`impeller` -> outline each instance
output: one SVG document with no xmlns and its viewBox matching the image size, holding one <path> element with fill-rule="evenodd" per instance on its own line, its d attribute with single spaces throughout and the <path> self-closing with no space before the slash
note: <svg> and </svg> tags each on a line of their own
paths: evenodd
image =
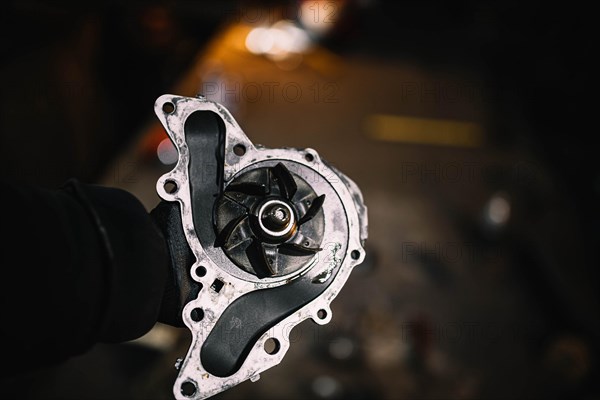
<svg viewBox="0 0 600 400">
<path fill-rule="evenodd" d="M 217 236 L 214 246 L 221 247 L 230 259 L 241 268 L 260 277 L 285 275 L 295 271 L 305 264 L 307 260 L 321 250 L 320 246 L 323 238 L 323 216 L 321 211 L 326 195 L 317 195 L 306 181 L 290 171 L 281 161 L 273 166 L 256 169 L 241 174 L 228 185 L 216 203 L 215 215 Z"/>
</svg>

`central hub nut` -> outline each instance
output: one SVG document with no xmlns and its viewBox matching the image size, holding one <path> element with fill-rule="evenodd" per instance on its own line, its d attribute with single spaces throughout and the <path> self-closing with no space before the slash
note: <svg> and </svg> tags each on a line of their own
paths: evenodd
<svg viewBox="0 0 600 400">
<path fill-rule="evenodd" d="M 290 215 L 288 211 L 284 206 L 277 204 L 273 204 L 266 208 L 265 209 L 261 217 L 264 224 L 267 228 L 273 231 L 281 231 L 285 230 L 291 221 Z"/>
<path fill-rule="evenodd" d="M 284 201 L 275 199 L 273 199 L 266 202 L 259 208 L 258 217 L 259 226 L 266 235 L 277 238 L 286 238 L 293 234 L 296 224 L 294 213 L 290 205 Z"/>
</svg>

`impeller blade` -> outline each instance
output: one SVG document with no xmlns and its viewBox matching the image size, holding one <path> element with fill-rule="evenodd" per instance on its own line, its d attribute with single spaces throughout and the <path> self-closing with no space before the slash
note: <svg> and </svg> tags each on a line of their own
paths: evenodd
<svg viewBox="0 0 600 400">
<path fill-rule="evenodd" d="M 270 261 L 263 243 L 259 240 L 255 238 L 246 249 L 246 253 L 251 264 L 253 268 L 259 277 L 263 277 L 275 275 L 276 271 L 275 266 L 272 265 Z"/>
<path fill-rule="evenodd" d="M 226 189 L 227 191 L 231 191 L 243 193 L 248 195 L 263 196 L 268 194 L 268 189 L 266 185 L 261 183 L 247 182 L 240 183 L 234 183 L 229 185 Z"/>
<path fill-rule="evenodd" d="M 299 244 L 293 243 L 283 243 L 278 246 L 279 251 L 283 254 L 292 255 L 302 256 L 309 255 L 313 255 L 322 250 L 321 248 L 312 248 L 303 246 Z"/>
<path fill-rule="evenodd" d="M 282 163 L 278 163 L 277 165 L 271 168 L 273 175 L 277 178 L 277 182 L 282 196 L 289 200 L 291 200 L 297 190 L 297 185 L 292 175 L 288 169 Z"/>
<path fill-rule="evenodd" d="M 324 194 L 319 196 L 314 200 L 309 208 L 302 218 L 299 219 L 298 224 L 299 225 L 301 225 L 306 222 L 312 219 L 318 212 L 322 207 L 323 204 L 325 200 L 325 196 Z"/>
<path fill-rule="evenodd" d="M 230 237 L 233 232 L 237 227 L 239 225 L 244 222 L 248 215 L 244 214 L 230 221 L 219 233 L 216 238 L 215 243 L 215 247 L 221 247 L 227 243 Z"/>
</svg>

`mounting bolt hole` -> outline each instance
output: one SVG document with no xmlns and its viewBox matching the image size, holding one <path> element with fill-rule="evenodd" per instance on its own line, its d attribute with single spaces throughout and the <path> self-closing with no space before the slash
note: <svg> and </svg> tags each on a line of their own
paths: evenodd
<svg viewBox="0 0 600 400">
<path fill-rule="evenodd" d="M 313 162 L 314 160 L 314 156 L 310 153 L 306 153 L 305 156 L 305 160 L 309 162 Z"/>
<path fill-rule="evenodd" d="M 205 267 L 203 266 L 198 266 L 195 270 L 196 275 L 199 277 L 203 277 L 205 276 L 207 271 Z"/>
<path fill-rule="evenodd" d="M 200 308 L 197 308 L 193 309 L 190 315 L 192 320 L 195 322 L 197 322 L 201 321 L 204 317 L 204 311 Z"/>
<path fill-rule="evenodd" d="M 353 250 L 351 253 L 351 258 L 355 260 L 358 260 L 360 257 L 360 251 L 356 250 Z"/>
<path fill-rule="evenodd" d="M 174 194 L 178 191 L 178 187 L 177 183 L 171 180 L 169 180 L 164 183 L 164 189 L 166 193 L 170 194 Z"/>
<path fill-rule="evenodd" d="M 194 396 L 196 392 L 196 386 L 193 382 L 189 381 L 185 381 L 181 386 L 181 392 L 184 396 L 189 397 Z"/>
<path fill-rule="evenodd" d="M 175 106 L 174 104 L 170 102 L 167 102 L 163 104 L 162 109 L 166 114 L 170 114 L 174 112 L 175 108 Z"/>
<path fill-rule="evenodd" d="M 321 310 L 318 310 L 317 315 L 319 319 L 325 319 L 327 316 L 327 311 L 323 309 L 319 309 Z"/>
<path fill-rule="evenodd" d="M 242 144 L 238 144 L 234 146 L 233 149 L 234 154 L 240 157 L 246 154 L 246 147 Z"/>
<path fill-rule="evenodd" d="M 280 348 L 280 342 L 276 339 L 274 338 L 270 338 L 265 341 L 264 345 L 264 349 L 266 353 L 273 355 L 279 352 Z"/>
</svg>

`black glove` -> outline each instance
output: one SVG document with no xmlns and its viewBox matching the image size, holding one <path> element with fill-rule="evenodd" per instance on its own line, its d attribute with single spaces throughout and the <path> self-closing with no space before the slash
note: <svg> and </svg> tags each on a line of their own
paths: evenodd
<svg viewBox="0 0 600 400">
<path fill-rule="evenodd" d="M 179 202 L 162 202 L 151 212 L 151 216 L 165 237 L 170 258 L 170 265 L 158 321 L 177 327 L 183 327 L 182 310 L 187 303 L 197 297 L 201 286 L 190 277 L 190 269 L 196 259 L 187 243 L 182 226 Z"/>
<path fill-rule="evenodd" d="M 3 278 L 0 282 L 0 308 L 3 318 L 0 340 L 5 366 L 2 370 L 9 373 L 41 365 L 54 363 L 85 351 L 98 342 L 119 342 L 134 339 L 146 333 L 155 323 L 161 310 L 164 289 L 171 264 L 165 239 L 141 203 L 132 195 L 122 190 L 83 184 L 72 181 L 59 190 L 50 190 L 9 183 L 0 184 L 0 204 L 3 211 L 2 230 Z M 170 306 L 164 308 L 164 322 L 176 321 L 179 314 Z"/>
</svg>

